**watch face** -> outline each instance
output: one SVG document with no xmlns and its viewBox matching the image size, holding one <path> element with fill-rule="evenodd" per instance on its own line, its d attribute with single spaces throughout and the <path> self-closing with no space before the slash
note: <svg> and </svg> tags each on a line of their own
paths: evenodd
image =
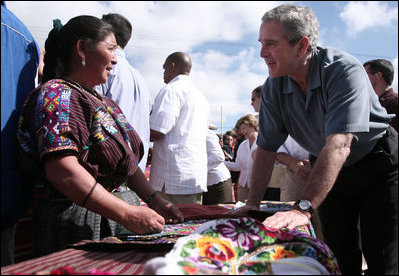
<svg viewBox="0 0 399 276">
<path fill-rule="evenodd" d="M 303 210 L 308 210 L 310 206 L 310 202 L 309 202 L 305 200 L 301 200 L 299 203 L 299 207 Z"/>
</svg>

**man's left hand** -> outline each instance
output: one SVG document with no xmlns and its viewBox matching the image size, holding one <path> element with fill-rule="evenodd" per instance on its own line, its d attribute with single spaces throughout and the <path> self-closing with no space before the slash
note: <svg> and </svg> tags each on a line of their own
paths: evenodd
<svg viewBox="0 0 399 276">
<path fill-rule="evenodd" d="M 166 223 L 169 224 L 181 223 L 185 221 L 183 215 L 177 207 L 177 206 L 163 198 L 160 194 L 157 199 L 152 202 L 149 207 L 150 207 L 158 213 L 164 217 Z"/>
<path fill-rule="evenodd" d="M 309 221 L 310 217 L 304 212 L 299 211 L 299 210 L 292 209 L 288 211 L 277 212 L 274 215 L 267 218 L 263 223 L 264 225 L 268 227 L 272 227 L 277 229 L 286 228 L 290 230 L 291 230 L 296 227 L 302 225 L 306 225 Z"/>
</svg>

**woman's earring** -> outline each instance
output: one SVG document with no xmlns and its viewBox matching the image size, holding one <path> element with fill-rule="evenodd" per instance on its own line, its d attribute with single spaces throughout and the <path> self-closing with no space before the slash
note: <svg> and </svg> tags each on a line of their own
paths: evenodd
<svg viewBox="0 0 399 276">
<path fill-rule="evenodd" d="M 81 62 L 83 67 L 87 66 L 86 65 L 86 61 L 83 57 Z"/>
</svg>

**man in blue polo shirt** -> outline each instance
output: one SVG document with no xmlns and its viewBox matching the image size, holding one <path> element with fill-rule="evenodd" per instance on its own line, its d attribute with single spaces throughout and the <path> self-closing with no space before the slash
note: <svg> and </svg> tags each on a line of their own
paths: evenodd
<svg viewBox="0 0 399 276">
<path fill-rule="evenodd" d="M 267 64 L 270 76 L 263 85 L 259 135 L 257 141 L 259 148 L 254 161 L 249 199 L 246 206 L 235 212 L 245 212 L 252 209 L 258 209 L 260 201 L 265 189 L 265 180 L 270 178 L 276 155 L 276 151 L 289 135 L 311 154 L 313 161 L 312 172 L 298 199 L 291 210 L 284 212 L 278 212 L 264 221 L 265 226 L 290 229 L 307 223 L 314 209 L 318 209 L 322 225 L 325 241 L 335 254 L 343 274 L 360 274 L 362 265 L 358 226 L 359 218 L 363 253 L 367 262 L 369 274 L 397 274 L 398 248 L 398 193 L 397 132 L 388 124 L 393 116 L 388 114 L 378 101 L 362 64 L 352 56 L 336 49 L 317 47 L 318 31 L 319 25 L 316 17 L 310 9 L 291 5 L 281 5 L 269 11 L 263 16 L 259 34 L 259 40 L 261 44 L 261 56 Z"/>
<path fill-rule="evenodd" d="M 1 266 L 12 264 L 14 261 L 14 251 L 15 229 L 17 221 L 24 215 L 28 208 L 29 204 L 33 198 L 33 185 L 27 181 L 23 180 L 18 169 L 16 154 L 16 134 L 19 114 L 26 97 L 35 88 L 35 78 L 39 62 L 40 52 L 39 48 L 32 35 L 21 21 L 10 11 L 6 7 L 3 0 L 1 2 L 1 221 L 2 229 L 1 252 Z"/>
</svg>

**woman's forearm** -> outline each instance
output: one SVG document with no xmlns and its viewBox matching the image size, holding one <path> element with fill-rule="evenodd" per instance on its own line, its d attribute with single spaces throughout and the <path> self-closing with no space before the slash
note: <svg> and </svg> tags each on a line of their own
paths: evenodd
<svg viewBox="0 0 399 276">
<path fill-rule="evenodd" d="M 97 180 L 83 167 L 79 163 L 75 156 L 67 156 L 59 159 L 51 159 L 46 161 L 45 166 L 46 174 L 47 178 L 53 186 L 56 189 L 69 199 L 78 205 L 81 205 L 86 200 L 85 207 L 91 211 L 116 221 L 122 221 L 125 215 L 123 211 L 130 207 L 126 202 L 114 196 L 101 185 L 97 184 L 92 191 L 92 189 Z M 86 199 L 91 190 L 90 196 Z"/>
</svg>

